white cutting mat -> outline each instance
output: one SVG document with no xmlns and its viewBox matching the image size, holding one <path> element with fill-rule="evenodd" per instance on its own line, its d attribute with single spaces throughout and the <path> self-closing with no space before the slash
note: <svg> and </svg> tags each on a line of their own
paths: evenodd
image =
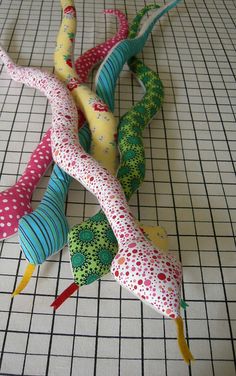
<svg viewBox="0 0 236 376">
<path fill-rule="evenodd" d="M 113 376 L 234 376 L 236 317 L 236 281 L 235 224 L 236 220 L 235 155 L 236 146 L 235 119 L 236 92 L 235 79 L 236 66 L 235 33 L 236 7 L 234 0 L 185 0 L 157 24 L 141 55 L 147 65 L 160 73 L 165 89 L 165 102 L 162 110 L 144 133 L 147 159 L 146 181 L 131 201 L 134 214 L 145 223 L 164 225 L 169 234 L 170 248 L 182 261 L 184 274 L 183 295 L 189 306 L 184 314 L 187 337 L 196 361 L 189 367 L 182 361 L 177 347 L 174 324 L 140 303 L 124 290 L 109 276 L 81 290 L 78 297 L 74 295 L 55 315 L 50 307 L 52 300 L 72 281 L 67 250 L 55 256 L 37 270 L 29 285 L 21 295 L 12 300 L 11 293 L 22 275 L 26 264 L 20 251 L 16 236 L 0 243 L 0 375 Z M 51 123 L 51 108 L 40 93 L 12 82 L 3 68 L 1 72 L 0 101 L 1 110 L 0 133 L 1 189 L 8 188 L 21 175 L 30 154 Z M 1 43 L 19 64 L 48 68 L 52 71 L 54 46 L 61 16 L 59 0 L 2 0 L 0 6 Z M 115 7 L 127 13 L 130 23 L 138 10 L 151 1 L 135 0 L 117 1 L 77 0 L 78 28 L 75 56 L 113 35 L 117 25 L 113 16 L 103 16 L 102 9 Z M 68 198 L 66 209 L 71 224 L 77 223 L 97 211 L 96 200 L 77 183 L 73 183 Z M 116 96 L 116 114 L 118 118 L 141 97 L 142 91 L 137 83 L 132 79 L 126 67 L 118 84 Z M 49 171 L 34 194 L 33 201 L 35 208 L 42 197 L 49 175 Z"/>
</svg>

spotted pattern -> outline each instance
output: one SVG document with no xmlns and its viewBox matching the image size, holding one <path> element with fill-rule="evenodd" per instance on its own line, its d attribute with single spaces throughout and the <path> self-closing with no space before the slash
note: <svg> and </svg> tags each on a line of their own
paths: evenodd
<svg viewBox="0 0 236 376">
<path fill-rule="evenodd" d="M 26 168 L 18 181 L 11 187 L 0 193 L 0 240 L 5 239 L 13 235 L 17 232 L 19 219 L 26 214 L 32 212 L 31 199 L 33 193 L 40 179 L 47 169 L 52 160 L 51 149 L 51 130 L 48 130 L 43 139 L 39 144 L 36 150 L 32 154 Z"/>
<path fill-rule="evenodd" d="M 0 193 L 0 240 L 5 239 L 17 233 L 19 221 L 21 217 L 32 212 L 31 200 L 33 192 L 37 185 L 40 179 L 44 174 L 52 162 L 51 141 L 51 128 L 45 134 L 42 140 L 32 154 L 25 170 L 20 178 L 15 185 Z M 88 50 L 75 61 L 75 68 L 80 78 L 81 82 L 87 82 L 90 70 L 103 59 L 112 47 L 127 36 L 128 30 L 128 25 L 124 14 L 118 10 L 108 9 L 103 12 L 110 15 L 114 15 L 117 17 L 119 24 L 118 32 L 111 38 L 104 42 Z M 64 14 L 69 15 L 73 18 L 75 14 L 72 8 L 68 8 Z M 79 122 L 81 126 L 84 122 L 84 117 L 80 112 Z M 69 35 L 72 44 L 74 41 L 74 35 Z M 68 13 L 68 9 L 72 9 L 70 13 Z"/>
<path fill-rule="evenodd" d="M 41 264 L 49 257 L 63 248 L 67 242 L 67 238 L 69 227 L 67 219 L 64 210 L 64 204 L 71 180 L 67 174 L 56 165 L 55 165 L 43 198 L 36 210 L 20 219 L 19 224 L 19 242 L 26 258 L 32 264 Z M 79 131 L 80 143 L 88 153 L 90 149 L 91 137 L 87 124 Z M 86 60 L 87 64 L 84 63 L 84 56 L 78 59 L 80 73 L 84 66 L 84 73 L 82 77 L 86 78 L 88 74 L 88 68 L 94 61 L 98 61 L 98 56 L 91 58 L 92 61 L 89 60 L 91 55 L 88 50 Z M 64 11 L 65 16 L 73 15 L 68 19 L 72 21 L 76 14 L 72 7 L 68 7 Z M 103 51 L 102 56 L 111 48 L 113 42 L 109 42 L 102 45 L 96 53 L 99 54 L 102 47 L 107 51 Z M 83 124 L 84 118 L 82 112 L 78 109 L 79 122 L 78 125 L 80 129 Z M 67 33 L 67 43 L 70 44 L 74 42 L 74 33 Z M 121 22 L 121 29 L 119 32 L 119 39 L 125 34 L 125 23 Z M 123 20 L 124 16 L 119 12 L 113 11 Z M 86 235 L 81 234 L 81 239 L 86 242 Z M 57 64 L 56 75 L 59 68 Z M 67 12 L 70 8 L 70 13 Z"/>
<path fill-rule="evenodd" d="M 159 76 L 146 67 L 143 63 L 135 58 L 129 61 L 130 68 L 145 87 L 146 93 L 143 99 L 132 108 L 120 121 L 118 128 L 118 140 L 121 156 L 121 164 L 118 171 L 118 177 L 121 183 L 128 200 L 139 186 L 144 178 L 145 170 L 145 162 L 144 147 L 142 141 L 142 131 L 152 118 L 160 107 L 163 99 L 163 87 Z M 114 234 L 103 212 L 101 211 L 81 224 L 73 227 L 69 234 L 68 240 L 71 257 L 75 255 L 78 250 L 83 249 L 91 257 L 92 261 L 86 272 L 89 274 L 95 266 L 99 270 L 98 279 L 109 272 L 110 263 L 102 266 L 97 256 L 100 248 L 98 243 L 87 246 L 81 241 L 78 242 L 75 237 L 83 226 L 94 228 L 94 222 L 98 223 L 96 227 L 100 234 L 99 239 L 106 242 L 106 249 L 111 249 L 113 256 L 117 253 L 118 247 Z M 179 307 L 179 291 L 180 287 L 179 282 L 181 278 L 181 268 L 180 269 L 179 280 L 176 284 L 171 295 L 168 290 L 166 297 L 170 297 L 171 302 L 168 306 L 167 311 L 156 304 L 155 308 L 161 312 L 173 317 L 177 314 Z M 85 270 L 75 269 L 72 262 L 72 268 L 76 284 L 82 286 L 86 281 L 85 274 Z M 113 271 L 116 279 L 120 282 L 120 277 L 123 277 L 123 272 L 119 273 L 114 267 Z M 131 276 L 135 269 L 130 267 L 131 263 L 126 268 L 131 270 L 125 272 L 124 277 Z M 113 235 L 114 244 L 109 244 L 107 236 L 108 232 Z M 122 263 L 127 264 L 126 257 L 120 257 L 118 265 L 118 269 Z M 145 287 L 151 286 L 151 279 L 144 279 Z M 139 13 L 143 16 L 152 7 L 147 7 Z M 166 296 L 160 303 L 165 305 Z M 124 286 L 132 289 L 134 284 Z M 137 17 L 134 27 L 137 28 Z M 120 234 L 120 237 L 125 237 L 126 234 Z M 139 286 L 141 286 L 141 279 L 139 279 Z M 135 260 L 131 261 L 135 264 Z M 124 226 L 123 231 L 126 231 Z M 154 261 L 156 256 L 154 254 Z M 173 297 L 175 301 L 173 304 Z"/>
<path fill-rule="evenodd" d="M 49 99 L 52 109 L 52 128 L 51 137 L 53 157 L 56 163 L 70 175 L 82 183 L 90 192 L 96 196 L 114 232 L 119 244 L 118 253 L 112 264 L 112 272 L 121 285 L 126 287 L 142 300 L 147 302 L 164 315 L 173 318 L 179 317 L 179 309 L 181 273 L 181 264 L 172 256 L 163 254 L 149 243 L 136 223 L 127 203 L 121 186 L 117 179 L 101 166 L 90 156 L 85 152 L 79 143 L 77 128 L 78 117 L 76 107 L 68 90 L 55 77 L 37 69 L 17 67 L 2 48 L 0 48 L 0 55 L 12 79 L 21 82 L 38 89 Z M 158 13 L 158 17 L 177 4 L 177 0 L 166 6 L 162 12 Z M 163 281 L 158 278 L 158 273 L 164 273 L 167 278 Z M 134 260 L 141 263 L 138 268 L 133 264 Z M 92 281 L 96 276 L 96 270 L 90 277 Z M 149 286 L 144 285 L 146 280 L 150 282 Z M 151 28 L 154 24 L 154 19 L 151 20 Z M 138 283 L 139 279 L 143 282 Z"/>
<path fill-rule="evenodd" d="M 75 63 L 76 72 L 77 72 L 82 82 L 86 82 L 90 71 L 92 66 L 96 65 L 96 64 L 104 59 L 109 51 L 120 41 L 126 38 L 128 34 L 128 23 L 126 18 L 124 14 L 120 11 L 116 9 L 107 9 L 103 12 L 106 14 L 111 14 L 116 16 L 119 24 L 118 31 L 115 36 L 102 43 L 95 48 L 93 48 L 84 53 Z"/>
<path fill-rule="evenodd" d="M 164 94 L 162 84 L 159 76 L 143 64 L 140 60 L 133 58 L 129 63 L 130 69 L 141 82 L 145 82 L 145 87 L 146 93 L 140 102 L 139 102 L 121 118 L 118 128 L 118 144 L 121 156 L 121 163 L 119 167 L 117 175 L 128 200 L 130 199 L 133 193 L 137 190 L 144 178 L 145 168 L 145 159 L 144 148 L 142 140 L 142 131 L 156 113 L 161 106 Z M 109 272 L 112 260 L 115 256 L 118 250 L 118 245 L 114 234 L 104 213 L 101 211 L 86 221 L 73 227 L 69 232 L 68 241 L 71 258 L 71 263 L 74 277 L 77 284 L 81 286 L 86 282 L 85 273 L 90 274 L 94 269 L 99 270 L 98 279 Z M 86 271 L 82 268 L 74 267 L 72 261 L 75 256 L 81 250 L 88 254 L 91 261 Z M 94 232 L 95 230 L 99 234 L 96 241 L 88 242 L 82 239 L 80 235 L 84 228 L 88 231 Z M 101 249 L 106 251 L 109 256 L 107 263 L 102 263 L 99 255 Z M 143 110 L 141 114 L 136 110 L 143 107 Z M 154 105 L 150 106 L 151 101 Z"/>
<path fill-rule="evenodd" d="M 116 148 L 115 140 L 115 136 L 117 132 L 117 121 L 108 105 L 102 101 L 103 96 L 98 96 L 87 86 L 83 84 L 82 79 L 76 72 L 73 60 L 73 52 L 74 46 L 67 34 L 72 35 L 72 41 L 76 31 L 76 14 L 73 0 L 61 0 L 63 15 L 61 25 L 57 37 L 57 43 L 54 55 L 54 63 L 57 75 L 67 86 L 71 92 L 74 99 L 78 107 L 83 112 L 88 123 L 92 134 L 91 153 L 97 161 L 101 162 L 106 155 L 105 166 L 111 173 L 114 173 L 117 167 L 116 156 L 114 152 Z M 124 16 L 117 12 L 121 18 L 121 31 L 116 40 L 116 42 L 127 35 L 128 25 Z M 73 8 L 73 17 L 68 18 L 66 10 L 68 7 Z M 109 42 L 107 47 L 103 47 L 102 57 L 108 53 L 104 50 L 109 48 Z M 86 57 L 82 64 L 83 67 L 88 59 Z"/>
</svg>

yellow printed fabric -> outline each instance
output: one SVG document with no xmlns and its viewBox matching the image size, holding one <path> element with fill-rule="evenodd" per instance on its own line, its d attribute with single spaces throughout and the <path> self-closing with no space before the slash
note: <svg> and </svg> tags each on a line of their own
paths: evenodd
<svg viewBox="0 0 236 376">
<path fill-rule="evenodd" d="M 92 91 L 85 85 L 81 83 L 80 79 L 75 70 L 73 56 L 73 42 L 76 31 L 76 11 L 74 5 L 74 1 L 70 0 L 61 0 L 63 15 L 61 26 L 57 38 L 57 46 L 54 55 L 54 60 L 55 72 L 59 79 L 66 83 L 78 107 L 83 113 L 89 125 L 92 135 L 91 153 L 98 162 L 113 174 L 115 174 L 117 168 L 116 147 L 115 139 L 117 130 L 117 122 L 113 114 L 105 103 Z"/>
</svg>

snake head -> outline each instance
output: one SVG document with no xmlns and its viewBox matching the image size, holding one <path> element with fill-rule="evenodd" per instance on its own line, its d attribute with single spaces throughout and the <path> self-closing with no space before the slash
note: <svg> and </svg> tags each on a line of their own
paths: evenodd
<svg viewBox="0 0 236 376">
<path fill-rule="evenodd" d="M 142 301 L 149 305 L 161 314 L 173 319 L 179 317 L 180 299 L 182 273 L 181 264 L 176 260 L 174 256 L 168 254 L 164 254 L 157 249 L 144 238 L 140 237 L 139 239 L 129 241 L 126 245 L 119 249 L 119 251 L 112 263 L 111 272 L 120 285 L 126 288 L 135 295 Z"/>
</svg>

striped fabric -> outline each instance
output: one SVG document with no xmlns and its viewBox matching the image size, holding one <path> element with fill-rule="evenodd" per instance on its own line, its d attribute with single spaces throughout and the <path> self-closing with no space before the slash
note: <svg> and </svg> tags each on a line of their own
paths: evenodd
<svg viewBox="0 0 236 376">
<path fill-rule="evenodd" d="M 41 264 L 51 255 L 64 247 L 67 242 L 67 237 L 69 229 L 68 222 L 64 212 L 64 205 L 69 186 L 72 178 L 68 175 L 56 165 L 55 165 L 45 193 L 43 199 L 35 211 L 21 218 L 19 222 L 19 241 L 26 258 L 32 265 Z M 80 142 L 86 151 L 89 151 L 91 139 L 89 130 L 87 126 L 84 126 L 79 132 L 79 136 Z"/>
<path fill-rule="evenodd" d="M 162 83 L 158 74 L 154 72 L 142 63 L 142 61 L 134 57 L 129 64 L 131 70 L 142 84 L 145 89 L 145 94 L 140 101 L 135 104 L 128 112 L 124 114 L 120 120 L 118 128 L 118 145 L 120 152 L 121 160 L 117 175 L 127 199 L 130 199 L 134 192 L 138 189 L 144 178 L 145 172 L 145 152 L 142 137 L 142 132 L 160 108 L 164 97 L 164 92 Z M 68 236 L 68 242 L 71 260 L 71 264 L 75 282 L 80 287 L 91 283 L 109 273 L 112 261 L 118 251 L 118 244 L 116 238 L 104 213 L 101 209 L 98 213 L 71 229 Z M 64 301 L 59 297 L 60 304 Z M 57 307 L 58 299 L 55 304 Z"/>
<path fill-rule="evenodd" d="M 41 264 L 50 256 L 61 249 L 67 243 L 68 223 L 63 210 L 66 195 L 70 182 L 70 178 L 61 170 L 59 174 L 59 168 L 55 166 L 56 174 L 53 174 L 50 180 L 48 188 L 42 201 L 36 211 L 23 217 L 19 222 L 19 241 L 26 258 L 32 264 Z M 128 59 L 141 51 L 151 31 L 158 19 L 178 4 L 180 0 L 176 0 L 157 11 L 143 26 L 139 34 L 140 36 L 131 40 L 128 39 L 119 43 L 116 47 L 114 51 L 100 68 L 97 75 L 96 86 L 96 92 L 105 103 L 109 106 L 111 110 L 114 110 L 114 95 L 116 83 L 123 66 Z M 60 181 L 62 186 L 60 190 L 56 188 Z M 84 139 L 80 141 L 84 142 Z"/>
<path fill-rule="evenodd" d="M 107 103 L 109 107 L 113 110 L 114 102 L 114 96 L 115 92 L 116 82 L 124 65 L 131 57 L 136 55 L 142 50 L 149 35 L 158 19 L 159 19 L 170 10 L 176 6 L 181 0 L 175 0 L 166 6 L 161 8 L 153 14 L 143 26 L 140 31 L 137 37 L 133 39 L 127 39 L 123 41 L 116 45 L 109 57 L 103 63 L 97 73 L 96 80 L 96 86 L 98 95 Z"/>
</svg>

